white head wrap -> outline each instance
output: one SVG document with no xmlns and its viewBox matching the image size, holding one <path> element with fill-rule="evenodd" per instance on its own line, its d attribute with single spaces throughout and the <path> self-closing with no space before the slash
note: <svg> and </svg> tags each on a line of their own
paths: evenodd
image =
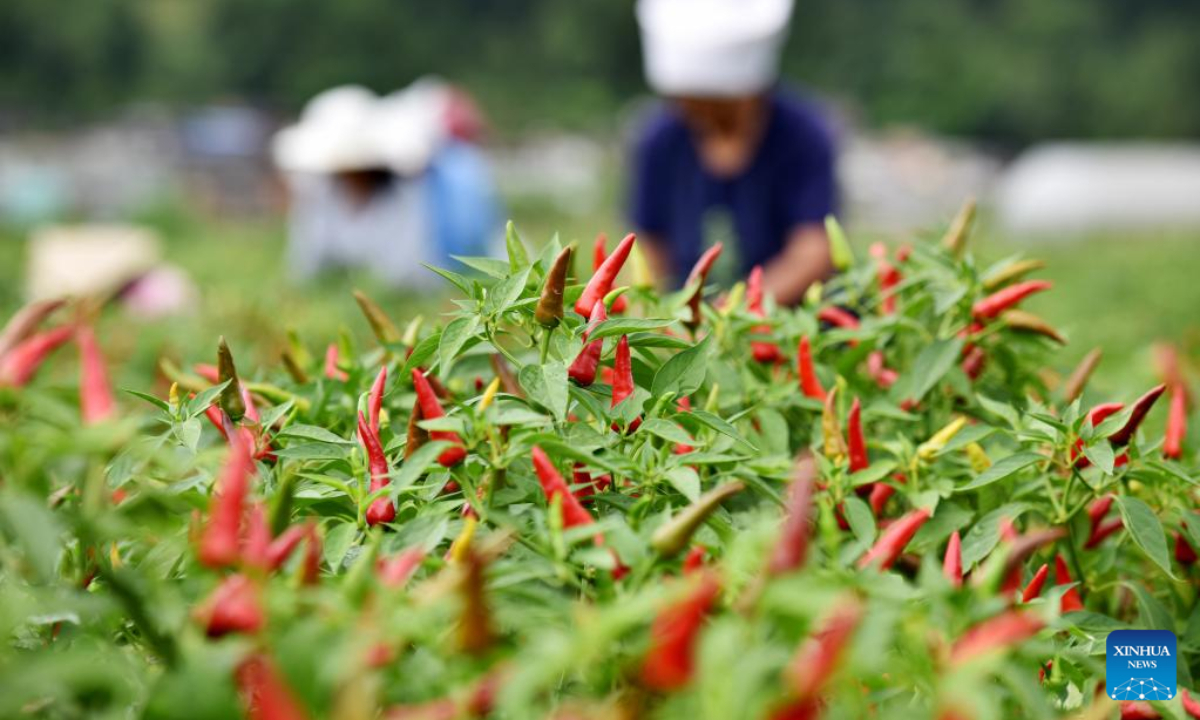
<svg viewBox="0 0 1200 720">
<path fill-rule="evenodd" d="M 752 94 L 770 86 L 778 77 L 779 56 L 785 39 L 792 8 L 792 0 L 639 0 L 636 11 L 641 32 L 647 82 L 660 94 L 677 96 L 730 97 Z"/>
</svg>

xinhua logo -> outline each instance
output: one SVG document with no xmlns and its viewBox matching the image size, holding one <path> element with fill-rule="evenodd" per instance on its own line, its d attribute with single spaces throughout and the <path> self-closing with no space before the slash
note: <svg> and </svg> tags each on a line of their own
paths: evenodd
<svg viewBox="0 0 1200 720">
<path fill-rule="evenodd" d="M 1177 692 L 1176 659 L 1177 639 L 1173 632 L 1162 630 L 1119 630 L 1109 633 L 1106 644 L 1106 689 L 1110 698 L 1121 701 L 1146 700 L 1171 700 Z"/>
</svg>

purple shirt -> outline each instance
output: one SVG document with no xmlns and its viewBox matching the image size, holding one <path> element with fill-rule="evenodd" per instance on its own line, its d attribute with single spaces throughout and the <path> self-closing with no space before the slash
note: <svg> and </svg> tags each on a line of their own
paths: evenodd
<svg viewBox="0 0 1200 720">
<path fill-rule="evenodd" d="M 635 227 L 664 243 L 676 281 L 680 280 L 704 251 L 705 217 L 714 209 L 727 212 L 737 239 L 741 274 L 779 254 L 791 232 L 802 224 L 821 223 L 835 208 L 834 148 L 830 131 L 818 109 L 810 103 L 777 90 L 769 98 L 769 117 L 762 142 L 751 163 L 741 175 L 730 178 L 713 177 L 702 165 L 691 136 L 678 112 L 668 105 L 648 123 L 636 147 L 632 188 L 631 219 Z"/>
</svg>

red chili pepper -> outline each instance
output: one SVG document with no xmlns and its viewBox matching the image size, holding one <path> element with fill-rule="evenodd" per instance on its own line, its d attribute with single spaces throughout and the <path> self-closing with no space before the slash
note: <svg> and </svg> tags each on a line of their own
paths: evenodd
<svg viewBox="0 0 1200 720">
<path fill-rule="evenodd" d="M 267 569 L 274 571 L 278 569 L 283 565 L 305 537 L 306 531 L 305 526 L 293 526 L 286 529 L 270 542 L 266 550 L 264 557 Z"/>
<path fill-rule="evenodd" d="M 841 659 L 863 615 L 862 607 L 856 601 L 849 601 L 839 606 L 801 646 L 785 671 L 787 683 L 794 700 L 804 701 L 817 698 L 837 669 Z"/>
<path fill-rule="evenodd" d="M 825 322 L 832 326 L 847 329 L 856 329 L 860 327 L 860 323 L 859 319 L 849 312 L 839 307 L 833 306 L 829 306 L 820 310 L 817 315 L 818 320 Z"/>
<path fill-rule="evenodd" d="M 636 238 L 634 234 L 630 232 L 617 246 L 612 254 L 605 259 L 589 281 L 577 301 L 574 310 L 581 315 L 588 315 L 596 303 L 601 301 L 612 289 L 616 278 L 629 255 Z"/>
<path fill-rule="evenodd" d="M 618 404 L 634 394 L 635 386 L 632 371 L 631 355 L 627 336 L 622 335 L 618 341 L 614 361 L 614 371 L 612 383 L 611 407 L 615 408 Z M 637 430 L 641 422 L 640 418 L 634 418 L 627 431 L 631 433 Z M 613 430 L 620 430 L 614 422 Z"/>
<path fill-rule="evenodd" d="M 662 692 L 674 691 L 688 684 L 693 675 L 695 647 L 705 618 L 715 604 L 721 589 L 718 579 L 711 571 L 697 575 L 689 592 L 684 598 L 662 609 L 652 623 L 650 647 L 641 666 L 640 677 L 642 684 L 650 689 Z"/>
<path fill-rule="evenodd" d="M 358 434 L 367 454 L 370 479 L 369 490 L 372 494 L 390 483 L 389 477 L 390 469 L 386 456 L 379 438 L 360 411 L 357 426 Z M 366 513 L 367 524 L 373 526 L 378 524 L 391 522 L 395 517 L 395 508 L 390 499 L 386 497 L 379 497 L 373 500 Z"/>
<path fill-rule="evenodd" d="M 246 495 L 249 490 L 249 478 L 254 468 L 248 445 L 241 437 L 236 441 L 230 440 L 230 452 L 213 495 L 210 500 L 210 512 L 208 522 L 200 539 L 199 558 L 202 563 L 211 568 L 230 566 L 237 562 L 240 552 L 239 534 Z"/>
<path fill-rule="evenodd" d="M 974 318 L 982 320 L 994 318 L 1004 311 L 1016 305 L 1032 294 L 1050 289 L 1053 283 L 1047 281 L 1035 281 L 1016 283 L 1000 290 L 976 302 L 971 310 Z"/>
<path fill-rule="evenodd" d="M 241 554 L 244 565 L 263 569 L 267 568 L 267 553 L 271 540 L 271 532 L 267 522 L 265 509 L 262 503 L 254 503 L 249 510 Z"/>
<path fill-rule="evenodd" d="M 592 308 L 587 327 L 582 336 L 584 346 L 568 369 L 568 375 L 570 379 L 580 386 L 589 386 L 594 382 L 597 370 L 603 350 L 603 337 L 588 343 L 587 340 L 588 334 L 607 318 L 603 302 L 596 302 Z"/>
<path fill-rule="evenodd" d="M 1177 562 L 1188 567 L 1196 562 L 1198 558 L 1197 554 L 1186 538 L 1181 533 L 1175 532 L 1175 541 L 1174 554 Z"/>
<path fill-rule="evenodd" d="M 258 590 L 250 579 L 240 574 L 233 574 L 223 579 L 216 589 L 196 610 L 194 614 L 195 618 L 203 624 L 207 635 L 215 638 L 231 633 L 255 633 L 262 627 L 265 621 Z"/>
<path fill-rule="evenodd" d="M 1049 565 L 1044 563 L 1038 569 L 1022 593 L 1022 602 L 1027 603 L 1031 601 L 1039 596 L 1047 578 L 1049 570 Z"/>
<path fill-rule="evenodd" d="M 247 710 L 246 720 L 307 720 L 307 714 L 276 667 L 264 654 L 254 654 L 240 664 L 235 673 L 237 685 Z"/>
<path fill-rule="evenodd" d="M 577 462 L 573 469 L 572 483 L 575 488 L 573 494 L 582 501 L 586 500 L 597 493 L 606 492 L 612 483 L 611 476 L 607 474 L 594 478 L 584 468 L 583 464 Z"/>
<path fill-rule="evenodd" d="M 880 388 L 885 390 L 891 387 L 899 378 L 899 374 L 895 371 L 886 367 L 885 362 L 885 357 L 882 351 L 876 350 L 870 353 L 867 358 L 867 363 L 868 373 Z"/>
<path fill-rule="evenodd" d="M 963 585 L 963 574 L 961 544 L 961 538 L 960 534 L 956 529 L 950 537 L 943 563 L 943 574 L 956 589 Z"/>
<path fill-rule="evenodd" d="M 861 422 L 861 408 L 859 399 L 855 397 L 848 415 L 847 428 L 849 467 L 850 472 L 856 472 L 867 469 L 869 465 L 869 459 Z"/>
<path fill-rule="evenodd" d="M 763 270 L 761 265 L 756 265 L 752 269 L 748 277 L 747 284 L 746 297 L 747 309 L 752 314 L 761 317 L 765 315 L 764 307 Z"/>
<path fill-rule="evenodd" d="M 955 666 L 992 652 L 1014 646 L 1033 636 L 1044 627 L 1044 622 L 1033 614 L 1015 610 L 1011 610 L 976 625 L 963 634 L 952 646 L 950 654 L 950 664 Z"/>
<path fill-rule="evenodd" d="M 533 464 L 544 494 L 548 502 L 552 502 L 556 497 L 560 498 L 563 524 L 567 528 L 594 523 L 594 518 L 571 492 L 565 481 L 545 452 L 538 446 L 534 445 L 532 452 Z"/>
<path fill-rule="evenodd" d="M 785 518 L 770 557 L 768 568 L 768 573 L 773 576 L 797 570 L 803 567 L 806 561 L 810 532 L 809 516 L 811 511 L 812 489 L 816 474 L 815 462 L 811 456 L 805 456 L 797 461 L 790 486 L 785 508 Z"/>
<path fill-rule="evenodd" d="M 909 259 L 913 251 L 913 245 L 906 243 L 900 246 L 897 250 L 896 257 L 898 262 L 902 264 L 906 263 Z"/>
<path fill-rule="evenodd" d="M 380 417 L 382 409 L 384 391 L 387 380 L 387 368 L 385 364 L 381 368 L 369 392 L 368 399 L 368 413 L 369 425 L 374 432 L 378 435 L 380 428 Z"/>
<path fill-rule="evenodd" d="M 1193 698 L 1187 689 L 1181 689 L 1180 694 L 1181 703 L 1184 710 L 1191 718 L 1200 719 L 1200 702 Z"/>
<path fill-rule="evenodd" d="M 596 238 L 593 248 L 593 271 L 597 273 L 607 258 L 607 236 L 603 233 L 599 233 Z M 627 308 L 627 301 L 623 294 L 614 300 L 611 310 L 613 314 L 621 314 L 625 312 Z"/>
<path fill-rule="evenodd" d="M 930 517 L 930 512 L 924 508 L 914 510 L 892 523 L 881 535 L 873 547 L 864 554 L 857 564 L 860 570 L 875 565 L 881 570 L 886 570 L 891 567 L 915 534 Z"/>
<path fill-rule="evenodd" d="M 887 315 L 894 314 L 896 307 L 896 296 L 891 290 L 902 281 L 900 272 L 888 261 L 886 247 L 881 243 L 875 243 L 870 247 L 869 251 L 876 261 L 877 265 L 877 278 L 881 295 L 881 303 L 880 307 L 883 314 Z"/>
<path fill-rule="evenodd" d="M 0 358 L 0 386 L 22 387 L 29 382 L 51 352 L 71 339 L 75 332 L 74 327 L 62 326 L 33 335 L 18 344 Z"/>
<path fill-rule="evenodd" d="M 397 555 L 389 558 L 380 558 L 376 565 L 376 574 L 382 584 L 390 588 L 399 588 L 404 586 L 419 568 L 426 555 L 425 551 L 417 546 L 403 551 Z"/>
<path fill-rule="evenodd" d="M 1085 549 L 1092 549 L 1096 547 L 1113 534 L 1123 528 L 1123 522 L 1121 518 L 1117 517 L 1102 523 L 1093 530 L 1089 538 L 1085 544 Z"/>
<path fill-rule="evenodd" d="M 881 481 L 872 483 L 870 492 L 868 498 L 868 502 L 872 510 L 876 517 L 881 517 L 887 502 L 896 491 L 894 487 Z"/>
<path fill-rule="evenodd" d="M 347 381 L 349 376 L 346 372 L 338 368 L 339 352 L 336 343 L 330 343 L 326 352 L 324 366 L 324 371 L 325 377 L 343 382 Z"/>
<path fill-rule="evenodd" d="M 1125 701 L 1120 704 L 1120 720 L 1160 720 L 1162 716 L 1148 703 L 1131 701 Z"/>
<path fill-rule="evenodd" d="M 702 545 L 694 545 L 689 551 L 685 557 L 682 564 L 682 570 L 685 575 L 692 575 L 704 568 L 707 549 Z"/>
<path fill-rule="evenodd" d="M 691 314 L 688 324 L 693 329 L 699 326 L 701 321 L 701 305 L 704 284 L 713 266 L 723 250 L 723 243 L 718 242 L 704 252 L 688 275 L 685 286 L 696 285 L 695 289 L 688 302 Z"/>
<path fill-rule="evenodd" d="M 97 343 L 93 328 L 88 325 L 81 325 L 76 331 L 76 339 L 80 354 L 80 404 L 83 423 L 89 425 L 101 422 L 111 417 L 115 411 L 115 403 L 104 358 Z"/>
<path fill-rule="evenodd" d="M 760 317 L 765 317 L 764 302 L 764 293 L 762 285 L 763 270 L 761 266 L 755 266 L 750 272 L 747 282 L 746 300 L 748 311 L 753 315 Z M 751 341 L 752 356 L 755 361 L 764 364 L 781 362 L 783 358 L 782 352 L 776 343 L 763 341 Z M 750 332 L 757 333 L 769 333 L 771 329 L 769 325 L 764 324 L 753 327 Z"/>
<path fill-rule="evenodd" d="M 1062 596 L 1061 605 L 1061 613 L 1066 613 L 1083 610 L 1084 606 L 1077 587 L 1072 587 Z M 1071 576 L 1065 562 L 1060 554 L 1055 556 L 1055 575 L 1056 585 L 1064 585 L 1072 582 Z"/>
<path fill-rule="evenodd" d="M 1110 416 L 1124 409 L 1124 403 L 1107 403 L 1093 407 L 1088 413 L 1088 421 L 1094 428 Z M 1090 461 L 1082 455 L 1083 445 L 1083 439 L 1078 439 L 1072 449 L 1071 458 L 1075 465 L 1082 469 L 1090 466 Z"/>
<path fill-rule="evenodd" d="M 1171 390 L 1170 405 L 1162 452 L 1165 458 L 1174 459 L 1179 459 L 1182 455 L 1183 442 L 1187 432 L 1187 399 L 1185 391 L 1178 385 L 1174 385 Z"/>
<path fill-rule="evenodd" d="M 303 528 L 306 542 L 306 551 L 301 566 L 301 574 L 300 578 L 301 584 L 310 586 L 318 584 L 320 577 L 320 567 L 322 556 L 322 544 L 315 520 L 306 524 Z"/>
<path fill-rule="evenodd" d="M 798 370 L 800 377 L 801 388 L 804 396 L 824 402 L 826 398 L 826 394 L 817 376 L 813 362 L 809 338 L 805 335 L 800 338 L 798 345 Z"/>
<path fill-rule="evenodd" d="M 445 413 L 429 381 L 420 370 L 414 368 L 412 372 L 413 383 L 421 409 L 421 415 L 424 420 L 432 420 L 444 417 Z M 453 431 L 434 431 L 429 432 L 429 437 L 436 441 L 446 441 L 454 444 L 439 455 L 438 462 L 445 467 L 453 467 L 462 462 L 466 455 L 466 450 L 459 435 Z"/>
<path fill-rule="evenodd" d="M 1128 444 L 1150 410 L 1166 389 L 1166 385 L 1160 384 L 1149 391 L 1135 401 L 1130 418 L 1122 428 L 1108 438 L 1110 443 L 1115 447 L 1121 447 Z"/>
</svg>

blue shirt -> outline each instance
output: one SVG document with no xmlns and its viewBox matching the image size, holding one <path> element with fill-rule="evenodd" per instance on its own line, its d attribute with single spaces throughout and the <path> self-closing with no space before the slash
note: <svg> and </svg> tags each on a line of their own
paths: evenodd
<svg viewBox="0 0 1200 720">
<path fill-rule="evenodd" d="M 737 254 L 742 275 L 780 253 L 792 231 L 803 224 L 820 223 L 835 209 L 834 149 L 830 131 L 817 108 L 805 101 L 776 90 L 769 98 L 769 116 L 761 144 L 748 168 L 736 178 L 713 177 L 702 165 L 690 132 L 676 110 L 667 106 L 648 123 L 635 150 L 631 211 L 635 227 L 664 243 L 678 282 L 704 251 L 706 218 L 714 209 L 726 211 L 737 239 Z"/>
</svg>

